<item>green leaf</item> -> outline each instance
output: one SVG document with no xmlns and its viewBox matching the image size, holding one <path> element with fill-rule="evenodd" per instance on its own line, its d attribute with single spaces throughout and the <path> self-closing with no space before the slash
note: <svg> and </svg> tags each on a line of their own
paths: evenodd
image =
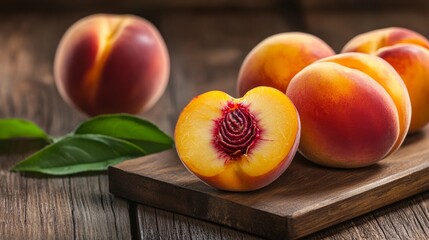
<svg viewBox="0 0 429 240">
<path fill-rule="evenodd" d="M 13 171 L 26 172 L 35 172 L 54 175 L 63 175 L 89 171 L 95 171 L 106 170 L 108 166 L 121 162 L 125 160 L 145 155 L 145 153 L 142 149 L 135 145 L 126 141 L 107 136 L 87 134 L 89 135 L 75 135 L 67 136 L 48 146 L 14 166 Z"/>
<path fill-rule="evenodd" d="M 74 132 L 74 134 L 97 134 L 109 136 L 122 139 L 130 142 L 145 150 L 147 154 L 158 152 L 172 148 L 174 143 L 171 137 L 160 130 L 157 126 L 146 120 L 127 114 L 114 114 L 110 115 L 102 115 L 88 120 L 82 123 Z"/>
<path fill-rule="evenodd" d="M 7 119 L 0 119 L 0 139 L 23 138 L 40 138 L 49 141 L 49 137 L 42 129 L 32 122 L 22 119 L 12 118 Z"/>
</svg>

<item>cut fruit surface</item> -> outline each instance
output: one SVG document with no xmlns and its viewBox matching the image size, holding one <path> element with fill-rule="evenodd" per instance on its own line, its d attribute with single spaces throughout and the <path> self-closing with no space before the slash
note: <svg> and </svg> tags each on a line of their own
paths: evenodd
<svg viewBox="0 0 429 240">
<path fill-rule="evenodd" d="M 273 88 L 267 87 L 258 87 L 251 90 L 241 98 L 236 99 L 223 92 L 213 91 L 202 94 L 194 98 L 183 110 L 178 120 L 175 131 L 175 138 L 177 151 L 182 162 L 191 172 L 210 185 L 220 189 L 238 191 L 247 191 L 260 188 L 270 183 L 283 173 L 292 160 L 298 146 L 300 133 L 300 124 L 298 115 L 294 106 L 285 94 Z"/>
</svg>

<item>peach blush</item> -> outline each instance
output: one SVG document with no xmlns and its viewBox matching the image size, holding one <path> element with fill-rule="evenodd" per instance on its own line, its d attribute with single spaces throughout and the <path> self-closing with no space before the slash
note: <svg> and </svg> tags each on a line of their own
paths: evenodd
<svg viewBox="0 0 429 240">
<path fill-rule="evenodd" d="M 54 74 L 57 87 L 62 97 L 70 104 L 88 115 L 95 115 L 108 113 L 123 112 L 134 114 L 147 110 L 153 106 L 162 95 L 167 85 L 169 76 L 169 55 L 163 39 L 158 31 L 150 22 L 137 16 L 127 15 L 96 14 L 83 18 L 71 26 L 66 32 L 62 38 L 57 49 L 54 62 Z"/>
<path fill-rule="evenodd" d="M 346 43 L 341 52 L 343 53 L 348 52 L 358 52 L 374 54 L 377 50 L 383 47 L 391 46 L 402 43 L 407 43 L 421 46 L 429 49 L 429 41 L 422 35 L 416 32 L 409 29 L 397 27 L 390 27 L 386 28 L 378 29 L 363 33 L 356 36 Z"/>
<path fill-rule="evenodd" d="M 290 32 L 286 33 L 282 33 L 271 36 L 262 41 L 249 52 L 242 64 L 239 72 L 237 84 L 237 91 L 239 96 L 243 96 L 246 92 L 255 87 L 260 86 L 268 86 L 273 87 L 283 92 L 285 92 L 289 83 L 293 76 L 306 66 L 315 61 L 325 57 L 334 55 L 335 53 L 324 41 L 313 35 L 300 32 Z"/>
<path fill-rule="evenodd" d="M 429 90 L 428 86 L 429 66 L 427 59 L 429 59 L 429 40 L 422 35 L 414 31 L 403 28 L 392 27 L 372 31 L 361 34 L 351 39 L 343 48 L 342 52 L 362 52 L 376 55 L 387 61 L 399 74 L 407 87 L 411 102 L 412 108 L 411 123 L 409 129 L 410 133 L 416 132 L 422 129 L 429 121 L 429 112 L 427 106 L 429 102 Z"/>
<path fill-rule="evenodd" d="M 372 55 L 359 53 L 345 53 L 322 59 L 306 67 L 292 79 L 286 93 L 295 105 L 299 113 L 302 125 L 302 133 L 299 151 L 308 159 L 316 163 L 326 166 L 348 168 L 363 167 L 376 163 L 397 150 L 405 138 L 411 120 L 411 105 L 407 90 L 401 78 L 387 62 L 380 58 Z"/>
<path fill-rule="evenodd" d="M 377 55 L 387 61 L 391 65 L 392 65 L 402 78 L 407 88 L 410 97 L 412 109 L 413 110 L 411 120 L 409 131 L 411 133 L 416 132 L 423 128 L 429 121 L 429 106 L 428 108 L 429 100 L 429 50 L 422 47 L 410 44 L 398 44 L 393 46 L 382 48 L 377 51 Z"/>
</svg>

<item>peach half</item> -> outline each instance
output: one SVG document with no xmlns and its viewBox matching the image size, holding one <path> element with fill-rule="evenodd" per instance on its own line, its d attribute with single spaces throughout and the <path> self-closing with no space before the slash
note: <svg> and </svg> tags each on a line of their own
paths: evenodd
<svg viewBox="0 0 429 240">
<path fill-rule="evenodd" d="M 293 104 L 285 94 L 271 87 L 258 87 L 251 90 L 241 98 L 236 99 L 221 91 L 211 91 L 195 97 L 182 111 L 177 122 L 174 135 L 177 152 L 182 162 L 187 168 L 191 172 L 207 184 L 218 189 L 232 191 L 249 191 L 261 188 L 271 183 L 284 172 L 291 162 L 297 150 L 300 136 L 300 123 L 298 114 Z"/>
<path fill-rule="evenodd" d="M 295 105 L 299 113 L 302 126 L 302 132 L 299 150 L 306 158 L 314 162 L 325 166 L 347 168 L 361 167 L 373 164 L 391 154 L 399 148 L 407 134 L 411 117 L 411 106 L 409 96 L 404 83 L 395 70 L 384 60 L 376 56 L 359 53 L 346 53 L 325 58 L 314 63 L 305 68 L 292 79 L 286 93 Z"/>
<path fill-rule="evenodd" d="M 237 84 L 237 91 L 239 96 L 243 96 L 246 92 L 255 87 L 260 86 L 268 86 L 273 87 L 283 92 L 285 92 L 289 83 L 293 76 L 306 66 L 317 60 L 325 57 L 334 55 L 335 53 L 324 41 L 313 35 L 300 32 L 288 32 L 286 33 L 281 33 L 268 37 L 252 49 L 246 57 L 240 68 Z"/>
<path fill-rule="evenodd" d="M 403 28 L 393 27 L 375 30 L 361 34 L 350 40 L 343 48 L 342 52 L 360 52 L 377 55 L 387 61 L 399 74 L 403 80 L 408 90 L 410 97 L 413 110 L 409 132 L 414 132 L 418 131 L 426 125 L 429 121 L 429 40 L 422 35 L 411 30 Z"/>
<path fill-rule="evenodd" d="M 151 23 L 144 19 L 133 15 L 122 15 L 96 14 L 84 18 L 78 21 L 67 30 L 60 42 L 56 52 L 54 64 L 54 74 L 57 87 L 62 97 L 70 104 L 88 115 L 93 115 L 122 112 L 135 114 L 148 109 L 152 107 L 162 95 L 168 83 L 170 66 L 168 52 L 164 40 L 156 28 Z"/>
</svg>

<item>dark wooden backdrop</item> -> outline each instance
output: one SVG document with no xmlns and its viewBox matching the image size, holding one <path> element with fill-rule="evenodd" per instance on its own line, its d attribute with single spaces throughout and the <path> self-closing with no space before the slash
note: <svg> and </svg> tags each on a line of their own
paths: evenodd
<svg viewBox="0 0 429 240">
<path fill-rule="evenodd" d="M 427 1 L 369 1 L 307 0 L 303 1 L 225 0 L 200 1 L 196 0 L 179 1 L 169 0 L 152 1 L 129 0 L 124 1 L 78 0 L 8 0 L 0 2 L 0 117 L 22 117 L 36 122 L 50 134 L 56 136 L 62 135 L 72 130 L 78 122 L 87 117 L 67 105 L 58 94 L 52 74 L 52 64 L 57 44 L 67 27 L 80 18 L 95 12 L 133 13 L 147 18 L 157 26 L 166 40 L 171 56 L 172 69 L 170 83 L 164 95 L 153 109 L 141 115 L 157 124 L 171 135 L 179 112 L 195 94 L 219 88 L 235 96 L 235 82 L 239 67 L 245 56 L 256 44 L 266 37 L 275 33 L 287 31 L 303 31 L 317 35 L 338 51 L 354 35 L 376 28 L 392 26 L 409 27 L 429 37 L 429 9 Z M 36 141 L 0 141 L 0 239 L 127 239 L 131 238 L 160 239 L 256 239 L 256 237 L 221 226 L 116 198 L 109 194 L 107 174 L 86 174 L 61 178 L 38 178 L 9 172 L 9 168 L 42 145 Z M 429 193 L 426 192 L 312 235 L 307 239 L 429 239 Z M 170 106 L 167 112 L 162 106 Z"/>
</svg>

